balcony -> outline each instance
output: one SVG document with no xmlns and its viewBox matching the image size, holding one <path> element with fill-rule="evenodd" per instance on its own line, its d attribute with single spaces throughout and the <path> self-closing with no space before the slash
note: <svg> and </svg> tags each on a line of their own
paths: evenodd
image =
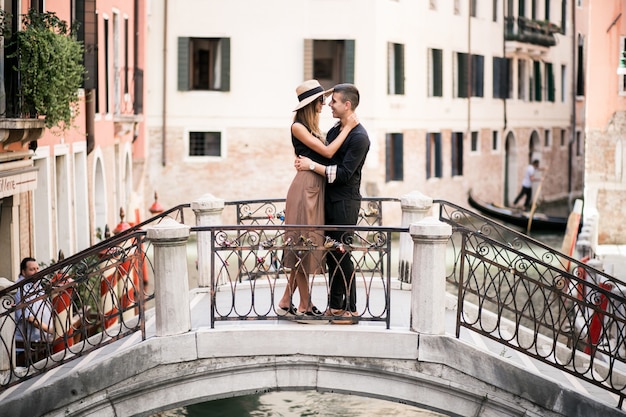
<svg viewBox="0 0 626 417">
<path fill-rule="evenodd" d="M 516 42 L 529 44 L 547 48 L 556 45 L 555 33 L 560 33 L 560 28 L 553 23 L 546 21 L 534 20 L 522 17 L 507 16 L 505 20 L 505 41 L 512 42 Z"/>
</svg>

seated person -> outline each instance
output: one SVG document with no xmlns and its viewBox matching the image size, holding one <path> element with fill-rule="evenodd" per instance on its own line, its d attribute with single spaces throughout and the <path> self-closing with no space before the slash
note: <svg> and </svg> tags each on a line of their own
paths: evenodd
<svg viewBox="0 0 626 417">
<path fill-rule="evenodd" d="M 16 305 L 27 303 L 25 307 L 16 309 L 16 321 L 17 325 L 15 337 L 16 342 L 17 366 L 26 366 L 39 360 L 48 354 L 49 349 L 46 345 L 54 339 L 54 327 L 52 319 L 52 307 L 49 297 L 45 296 L 45 291 L 40 281 L 26 284 L 16 292 Z M 34 258 L 28 257 L 23 259 L 20 265 L 20 273 L 17 282 L 30 278 L 39 271 L 39 265 Z"/>
</svg>

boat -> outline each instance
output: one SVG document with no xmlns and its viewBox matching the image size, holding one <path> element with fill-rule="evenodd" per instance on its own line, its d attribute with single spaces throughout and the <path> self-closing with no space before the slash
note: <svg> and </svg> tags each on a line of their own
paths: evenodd
<svg viewBox="0 0 626 417">
<path fill-rule="evenodd" d="M 482 201 L 472 196 L 471 191 L 468 195 L 468 202 L 471 207 L 488 216 L 522 228 L 526 230 L 528 226 L 530 216 L 530 212 L 519 209 L 500 206 Z M 563 217 L 548 215 L 542 213 L 534 212 L 532 218 L 531 227 L 531 231 L 561 232 L 565 232 L 568 221 L 568 217 Z"/>
</svg>

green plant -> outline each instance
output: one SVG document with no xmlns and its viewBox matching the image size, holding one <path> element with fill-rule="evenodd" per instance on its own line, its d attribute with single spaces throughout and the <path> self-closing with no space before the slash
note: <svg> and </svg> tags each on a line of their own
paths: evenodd
<svg viewBox="0 0 626 417">
<path fill-rule="evenodd" d="M 45 123 L 48 128 L 57 127 L 65 129 L 70 127 L 78 112 L 78 94 L 85 72 L 82 62 L 83 46 L 76 38 L 74 29 L 68 29 L 67 23 L 56 16 L 54 12 L 39 13 L 32 8 L 22 19 L 22 30 L 12 34 L 8 45 L 16 47 L 10 57 L 16 57 L 18 64 L 13 69 L 19 72 L 21 80 L 21 97 L 23 101 L 23 112 L 30 112 L 33 117 L 45 116 Z"/>
</svg>

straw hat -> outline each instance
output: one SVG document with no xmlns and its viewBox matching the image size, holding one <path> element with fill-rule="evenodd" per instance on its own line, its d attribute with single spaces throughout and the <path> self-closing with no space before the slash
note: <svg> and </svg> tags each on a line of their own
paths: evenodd
<svg viewBox="0 0 626 417">
<path fill-rule="evenodd" d="M 299 102 L 298 106 L 293 110 L 296 111 L 304 107 L 314 101 L 318 98 L 325 93 L 324 89 L 317 80 L 309 80 L 304 82 L 296 88 L 296 92 Z"/>
</svg>

